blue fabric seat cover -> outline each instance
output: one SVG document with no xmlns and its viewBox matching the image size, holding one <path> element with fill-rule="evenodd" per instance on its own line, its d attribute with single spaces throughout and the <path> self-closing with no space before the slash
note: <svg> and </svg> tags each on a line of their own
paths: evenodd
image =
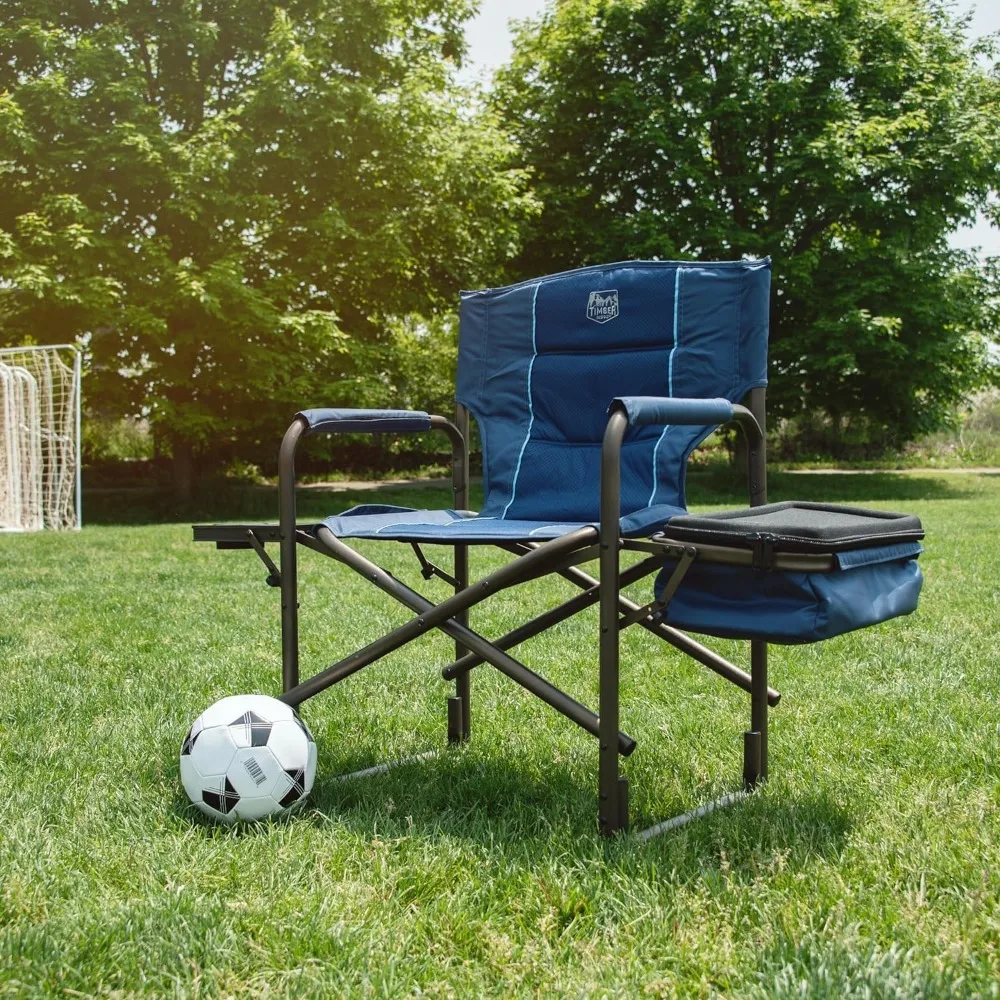
<svg viewBox="0 0 1000 1000">
<path fill-rule="evenodd" d="M 474 415 L 482 437 L 485 499 L 480 515 L 470 517 L 453 512 L 359 507 L 324 522 L 339 537 L 454 541 L 554 537 L 581 525 L 598 523 L 601 445 L 610 401 L 619 396 L 663 396 L 740 401 L 749 389 L 766 384 L 770 261 L 710 262 L 630 262 L 584 268 L 501 288 L 462 293 L 456 398 Z M 715 427 L 649 425 L 630 431 L 622 449 L 622 531 L 629 535 L 649 534 L 685 509 L 685 468 L 689 454 Z"/>
<path fill-rule="evenodd" d="M 493 518 L 452 510 L 423 510 L 385 505 L 360 505 L 323 522 L 339 537 L 364 538 L 452 543 L 551 539 L 593 522 L 560 522 Z M 626 537 L 648 536 L 668 522 L 670 518 L 685 511 L 668 505 L 656 505 L 621 518 L 621 530 Z"/>
</svg>

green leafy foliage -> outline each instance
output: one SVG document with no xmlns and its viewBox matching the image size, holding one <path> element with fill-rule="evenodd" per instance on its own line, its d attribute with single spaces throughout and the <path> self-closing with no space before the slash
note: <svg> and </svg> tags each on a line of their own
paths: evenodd
<svg viewBox="0 0 1000 1000">
<path fill-rule="evenodd" d="M 989 376 L 988 340 L 997 335 L 996 275 L 970 254 L 948 249 L 947 235 L 983 208 L 1000 185 L 1000 84 L 992 41 L 971 48 L 947 5 L 929 0 L 563 0 L 539 20 L 522 23 L 511 64 L 500 73 L 493 101 L 520 149 L 518 164 L 531 170 L 544 211 L 532 224 L 517 266 L 522 274 L 630 257 L 704 259 L 773 256 L 771 412 L 783 417 L 821 409 L 838 438 L 892 446 L 937 427 L 958 399 Z"/>
<path fill-rule="evenodd" d="M 526 205 L 517 171 L 503 166 L 510 151 L 490 121 L 470 116 L 452 74 L 463 47 L 462 24 L 472 10 L 467 0 L 295 0 L 283 6 L 247 0 L 75 3 L 23 0 L 5 5 L 0 26 L 0 313 L 4 341 L 85 339 L 90 353 L 89 402 L 110 414 L 148 414 L 158 438 L 172 438 L 175 451 L 239 451 L 265 440 L 269 449 L 292 413 L 305 405 L 396 404 L 371 377 L 373 356 L 387 369 L 400 323 L 413 316 L 432 320 L 453 303 L 456 289 L 483 280 L 497 261 L 510 256 Z"/>
</svg>

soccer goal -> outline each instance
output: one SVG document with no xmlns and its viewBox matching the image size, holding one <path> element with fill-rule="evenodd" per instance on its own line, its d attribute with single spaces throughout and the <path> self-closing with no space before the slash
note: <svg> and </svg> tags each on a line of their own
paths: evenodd
<svg viewBox="0 0 1000 1000">
<path fill-rule="evenodd" d="M 70 345 L 0 348 L 0 531 L 26 531 L 79 528 L 81 524 L 80 466 L 81 360 L 78 349 Z"/>
</svg>

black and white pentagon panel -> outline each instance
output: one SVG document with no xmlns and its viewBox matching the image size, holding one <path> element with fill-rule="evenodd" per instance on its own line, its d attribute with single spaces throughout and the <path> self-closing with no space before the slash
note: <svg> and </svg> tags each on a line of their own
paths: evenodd
<svg viewBox="0 0 1000 1000">
<path fill-rule="evenodd" d="M 210 808 L 228 817 L 239 803 L 240 798 L 227 776 L 221 791 L 202 790 L 202 801 Z"/>
<path fill-rule="evenodd" d="M 306 737 L 310 742 L 315 743 L 315 739 L 310 730 L 299 714 L 298 711 L 293 709 L 293 714 L 294 720 L 302 730 Z"/>
<path fill-rule="evenodd" d="M 251 713 L 259 719 L 271 724 L 283 720 L 291 720 L 295 713 L 292 707 L 274 698 L 264 695 L 236 695 L 224 698 L 207 708 L 201 718 L 205 727 L 224 725 L 229 725 L 242 719 L 247 713 Z"/>
<path fill-rule="evenodd" d="M 266 746 L 271 732 L 272 723 L 253 711 L 248 710 L 229 723 L 236 747 Z"/>
<path fill-rule="evenodd" d="M 282 808 L 288 808 L 300 801 L 305 794 L 306 788 L 306 768 L 299 769 L 283 769 L 289 783 L 288 789 L 279 802 Z"/>
<path fill-rule="evenodd" d="M 187 734 L 182 745 L 181 752 L 181 756 L 185 756 L 190 755 L 195 743 L 203 728 L 203 722 L 199 716 L 192 725 Z"/>
</svg>

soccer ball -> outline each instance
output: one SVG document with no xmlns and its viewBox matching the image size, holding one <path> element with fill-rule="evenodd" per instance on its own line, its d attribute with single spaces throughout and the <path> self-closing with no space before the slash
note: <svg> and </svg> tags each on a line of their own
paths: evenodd
<svg viewBox="0 0 1000 1000">
<path fill-rule="evenodd" d="M 311 733 L 294 709 L 277 699 L 261 695 L 239 695 L 221 699 L 195 720 L 183 742 L 180 753 L 180 775 L 183 786 L 192 803 L 204 814 L 219 822 L 248 821 L 283 813 L 304 801 L 314 783 L 317 757 L 316 745 Z"/>
</svg>

